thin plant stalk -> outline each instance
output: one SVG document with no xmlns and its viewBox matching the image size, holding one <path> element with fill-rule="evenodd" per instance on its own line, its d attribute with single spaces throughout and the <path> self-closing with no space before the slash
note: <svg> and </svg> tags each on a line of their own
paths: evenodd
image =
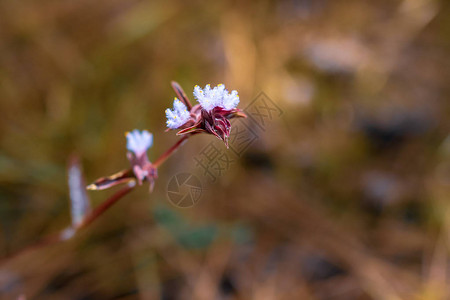
<svg viewBox="0 0 450 300">
<path fill-rule="evenodd" d="M 113 205 L 121 199 L 127 194 L 134 189 L 135 185 L 134 181 L 127 184 L 128 185 L 117 192 L 109 198 L 84 217 L 83 221 L 78 225 L 73 227 L 69 227 L 56 234 L 52 234 L 44 237 L 40 239 L 34 243 L 25 247 L 17 252 L 7 256 L 0 259 L 0 265 L 9 260 L 26 253 L 31 251 L 37 249 L 64 241 L 70 238 L 80 230 L 85 228 L 101 216 L 106 211 Z"/>
<path fill-rule="evenodd" d="M 135 181 L 131 181 L 123 188 L 110 197 L 84 217 L 84 219 L 77 225 L 73 227 L 69 227 L 57 234 L 52 234 L 43 238 L 19 251 L 5 257 L 0 260 L 0 265 L 13 258 L 29 251 L 64 241 L 70 238 L 80 230 L 87 227 L 107 211 L 112 206 L 135 188 Z M 181 146 L 185 143 L 190 135 L 186 135 L 181 138 L 170 148 L 157 159 L 153 164 L 155 168 L 159 167 L 163 163 Z"/>
<path fill-rule="evenodd" d="M 169 158 L 179 147 L 183 145 L 190 135 L 186 135 L 181 138 L 170 148 L 157 159 L 153 162 L 153 166 L 156 168 L 157 168 Z"/>
<path fill-rule="evenodd" d="M 91 212 L 87 215 L 85 217 L 83 220 L 76 228 L 78 230 L 86 227 L 94 221 L 113 205 L 117 202 L 123 197 L 134 189 L 135 185 L 135 181 L 130 181 L 127 185 L 97 207 Z"/>
<path fill-rule="evenodd" d="M 178 83 L 172 80 L 171 85 L 179 99 L 181 101 L 184 103 L 189 111 L 192 109 L 192 105 L 189 99 L 184 91 Z"/>
</svg>

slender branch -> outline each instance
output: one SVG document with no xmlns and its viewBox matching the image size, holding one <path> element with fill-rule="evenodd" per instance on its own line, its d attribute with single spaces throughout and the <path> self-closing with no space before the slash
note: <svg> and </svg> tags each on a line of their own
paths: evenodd
<svg viewBox="0 0 450 300">
<path fill-rule="evenodd" d="M 84 228 L 90 224 L 94 221 L 106 211 L 106 210 L 131 191 L 132 191 L 135 186 L 135 182 L 131 180 L 131 182 L 127 184 L 127 186 L 123 188 L 113 195 L 108 199 L 102 203 L 91 212 L 87 215 L 85 217 L 81 223 L 75 228 L 78 230 Z"/>
<path fill-rule="evenodd" d="M 123 188 L 106 200 L 84 217 L 82 221 L 77 225 L 68 227 L 56 234 L 49 235 L 40 239 L 36 242 L 15 253 L 2 258 L 0 258 L 0 265 L 13 258 L 27 252 L 46 246 L 58 243 L 69 239 L 80 230 L 85 228 L 106 212 L 109 208 L 121 199 L 127 194 L 134 189 L 136 183 L 135 181 L 131 181 Z M 170 148 L 159 157 L 153 164 L 155 168 L 159 167 L 163 163 L 193 134 L 186 134 L 181 138 Z"/>
<path fill-rule="evenodd" d="M 173 153 L 175 151 L 181 146 L 182 146 L 187 139 L 190 135 L 185 135 L 181 138 L 170 148 L 157 159 L 154 161 L 153 165 L 156 169 L 157 168 L 170 157 Z"/>
<path fill-rule="evenodd" d="M 0 265 L 7 262 L 8 261 L 24 254 L 43 247 L 62 241 L 61 234 L 52 234 L 45 237 L 41 238 L 32 244 L 25 247 L 25 248 L 21 249 L 18 251 L 5 256 L 5 257 L 0 258 Z"/>
<path fill-rule="evenodd" d="M 69 239 L 80 230 L 86 227 L 94 221 L 103 214 L 106 210 L 131 191 L 132 191 L 135 186 L 135 183 L 131 184 L 131 181 L 128 185 L 117 192 L 109 198 L 84 217 L 83 221 L 74 227 L 71 226 L 63 230 L 56 234 L 53 234 L 46 236 L 18 251 L 0 259 L 0 265 L 4 263 L 9 260 L 28 252 L 38 249 L 42 247 L 47 246 L 61 242 Z"/>
<path fill-rule="evenodd" d="M 192 104 L 191 104 L 189 99 L 184 91 L 178 83 L 174 81 L 171 81 L 171 85 L 177 95 L 179 99 L 180 100 L 187 106 L 187 110 L 190 111 L 192 108 Z"/>
</svg>

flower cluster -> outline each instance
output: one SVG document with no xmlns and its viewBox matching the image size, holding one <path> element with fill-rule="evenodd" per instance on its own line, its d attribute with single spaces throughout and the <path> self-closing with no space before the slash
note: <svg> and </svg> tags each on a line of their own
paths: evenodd
<svg viewBox="0 0 450 300">
<path fill-rule="evenodd" d="M 139 132 L 139 130 L 135 129 L 134 131 L 126 133 L 127 145 L 127 149 L 131 152 L 135 154 L 136 156 L 140 156 L 148 150 L 153 144 L 153 135 L 146 130 Z"/>
<path fill-rule="evenodd" d="M 121 183 L 127 182 L 131 180 L 137 180 L 140 186 L 144 181 L 148 181 L 150 184 L 150 190 L 153 190 L 154 181 L 157 176 L 157 171 L 156 169 L 149 160 L 147 154 L 147 150 L 153 145 L 153 135 L 146 130 L 140 131 L 136 129 L 131 132 L 126 132 L 127 146 L 128 151 L 127 156 L 130 162 L 131 168 L 123 170 L 110 176 L 100 178 L 86 188 L 93 190 L 99 190 L 106 189 Z"/>
<path fill-rule="evenodd" d="M 153 164 L 148 160 L 147 152 L 153 143 L 153 135 L 146 130 L 140 131 L 138 129 L 126 133 L 127 145 L 128 152 L 127 156 L 130 162 L 131 167 L 107 177 L 100 178 L 92 184 L 87 189 L 100 190 L 108 188 L 124 182 L 135 181 L 141 186 L 145 180 L 150 183 L 150 191 L 153 188 L 154 182 L 157 177 L 157 167 L 163 162 L 190 136 L 201 132 L 212 134 L 224 141 L 227 147 L 231 128 L 231 124 L 229 119 L 237 117 L 247 117 L 244 113 L 237 108 L 239 101 L 238 93 L 234 90 L 230 92 L 225 88 L 225 85 L 220 84 L 213 88 L 209 84 L 203 89 L 195 85 L 193 95 L 199 103 L 193 106 L 192 105 L 183 90 L 176 82 L 171 82 L 177 96 L 174 98 L 173 109 L 166 109 L 165 113 L 167 118 L 166 124 L 169 129 L 179 129 L 177 135 L 183 135 L 183 138 L 170 148 L 163 154 Z"/>
<path fill-rule="evenodd" d="M 156 177 L 156 169 L 149 160 L 147 154 L 147 150 L 152 146 L 153 142 L 153 135 L 146 130 L 141 131 L 140 133 L 137 129 L 133 131 L 126 133 L 128 154 L 127 154 L 135 177 L 140 185 L 141 185 L 144 180 L 150 181 L 150 188 L 153 189 L 154 180 Z"/>
<path fill-rule="evenodd" d="M 178 98 L 174 98 L 173 110 L 169 109 L 169 108 L 165 110 L 167 119 L 166 123 L 168 128 L 173 129 L 179 128 L 179 127 L 183 125 L 189 120 L 190 114 L 185 104 L 183 104 Z"/>
<path fill-rule="evenodd" d="M 228 148 L 228 140 L 231 130 L 231 126 L 229 119 L 236 117 L 247 117 L 241 110 L 237 109 L 239 102 L 239 96 L 236 90 L 229 92 L 222 83 L 213 88 L 208 84 L 203 89 L 196 85 L 193 94 L 199 103 L 192 107 L 188 99 L 182 90 L 178 85 L 174 86 L 175 91 L 185 103 L 180 103 L 182 102 L 175 97 L 174 106 L 174 110 L 166 109 L 167 123 L 168 129 L 180 129 L 177 135 L 194 134 L 204 132 L 212 134 L 225 142 Z M 190 106 L 190 112 L 186 111 Z"/>
<path fill-rule="evenodd" d="M 230 93 L 225 89 L 225 85 L 221 84 L 218 85 L 212 89 L 208 83 L 203 90 L 197 84 L 194 88 L 194 96 L 200 104 L 205 111 L 210 111 L 216 107 L 222 108 L 226 110 L 231 110 L 237 107 L 239 102 L 239 98 L 238 94 L 236 90 L 234 90 Z"/>
<path fill-rule="evenodd" d="M 212 88 L 208 83 L 203 89 L 196 85 L 192 94 L 199 103 L 193 106 L 183 90 L 177 82 L 171 82 L 177 96 L 174 100 L 172 109 L 168 108 L 165 112 L 167 120 L 166 124 L 169 129 L 178 129 L 177 135 L 183 135 L 179 140 L 152 163 L 147 156 L 147 150 L 153 146 L 153 135 L 147 130 L 134 130 L 125 134 L 126 138 L 127 157 L 130 163 L 130 167 L 109 176 L 99 178 L 93 183 L 86 187 L 91 190 L 103 190 L 124 183 L 129 183 L 91 211 L 89 199 L 81 188 L 85 185 L 80 171 L 80 167 L 77 162 L 71 162 L 69 177 L 69 185 L 71 190 L 72 216 L 72 225 L 61 232 L 56 240 L 53 236 L 49 241 L 61 241 L 69 239 L 79 230 L 89 225 L 115 203 L 138 185 L 148 182 L 152 192 L 157 175 L 157 168 L 194 134 L 203 133 L 209 133 L 224 141 L 227 148 L 231 127 L 230 118 L 247 116 L 237 108 L 239 97 L 236 90 L 229 92 L 222 83 Z"/>
</svg>

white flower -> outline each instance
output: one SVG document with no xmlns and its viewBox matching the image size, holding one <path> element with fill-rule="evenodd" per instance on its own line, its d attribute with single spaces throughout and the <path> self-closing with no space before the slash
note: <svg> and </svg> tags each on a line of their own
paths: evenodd
<svg viewBox="0 0 450 300">
<path fill-rule="evenodd" d="M 167 121 L 166 123 L 168 128 L 174 129 L 178 128 L 183 125 L 189 120 L 190 116 L 190 114 L 185 104 L 180 101 L 179 99 L 175 98 L 174 101 L 173 106 L 173 110 L 169 109 L 166 109 L 166 113 Z"/>
<path fill-rule="evenodd" d="M 226 109 L 226 110 L 230 110 L 237 107 L 239 100 L 238 92 L 235 90 L 234 90 L 230 93 L 224 93 L 222 101 L 222 106 L 220 106 Z"/>
<path fill-rule="evenodd" d="M 126 134 L 127 142 L 127 149 L 137 155 L 144 153 L 152 146 L 153 142 L 153 135 L 146 130 L 140 131 L 136 129 L 131 132 L 127 132 Z"/>
<path fill-rule="evenodd" d="M 212 110 L 215 107 L 220 107 L 229 110 L 236 108 L 239 102 L 239 97 L 237 91 L 233 90 L 230 94 L 225 88 L 226 85 L 220 84 L 212 89 L 208 83 L 203 90 L 197 84 L 194 88 L 194 96 L 200 104 L 202 108 L 208 111 Z"/>
</svg>

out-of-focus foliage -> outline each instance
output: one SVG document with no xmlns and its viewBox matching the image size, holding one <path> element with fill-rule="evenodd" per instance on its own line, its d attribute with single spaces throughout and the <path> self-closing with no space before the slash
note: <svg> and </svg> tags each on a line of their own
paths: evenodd
<svg viewBox="0 0 450 300">
<path fill-rule="evenodd" d="M 215 137 L 195 136 L 162 166 L 152 194 L 145 187 L 134 191 L 89 227 L 65 243 L 39 248 L 0 262 L 0 299 L 57 299 L 449 299 L 450 101 L 450 2 L 443 0 L 361 1 L 354 0 L 240 1 L 48 0 L 2 0 L 0 10 L 0 255 L 7 258 L 48 234 L 57 232 L 71 223 L 66 171 L 67 160 L 74 151 L 80 156 L 87 181 L 118 171 L 127 165 L 124 132 L 135 128 L 148 129 L 154 134 L 154 144 L 148 155 L 154 160 L 177 140 L 173 132 L 165 133 L 165 109 L 171 105 L 174 95 L 169 82 L 176 79 L 190 96 L 194 85 L 225 83 L 230 89 L 238 89 L 243 109 L 262 91 L 284 112 L 258 132 L 258 138 L 214 184 L 205 179 L 202 197 L 195 207 L 183 210 L 170 205 L 166 197 L 167 182 L 178 172 L 192 172 L 193 158 Z M 111 192 L 89 192 L 93 207 L 102 202 Z"/>
</svg>

